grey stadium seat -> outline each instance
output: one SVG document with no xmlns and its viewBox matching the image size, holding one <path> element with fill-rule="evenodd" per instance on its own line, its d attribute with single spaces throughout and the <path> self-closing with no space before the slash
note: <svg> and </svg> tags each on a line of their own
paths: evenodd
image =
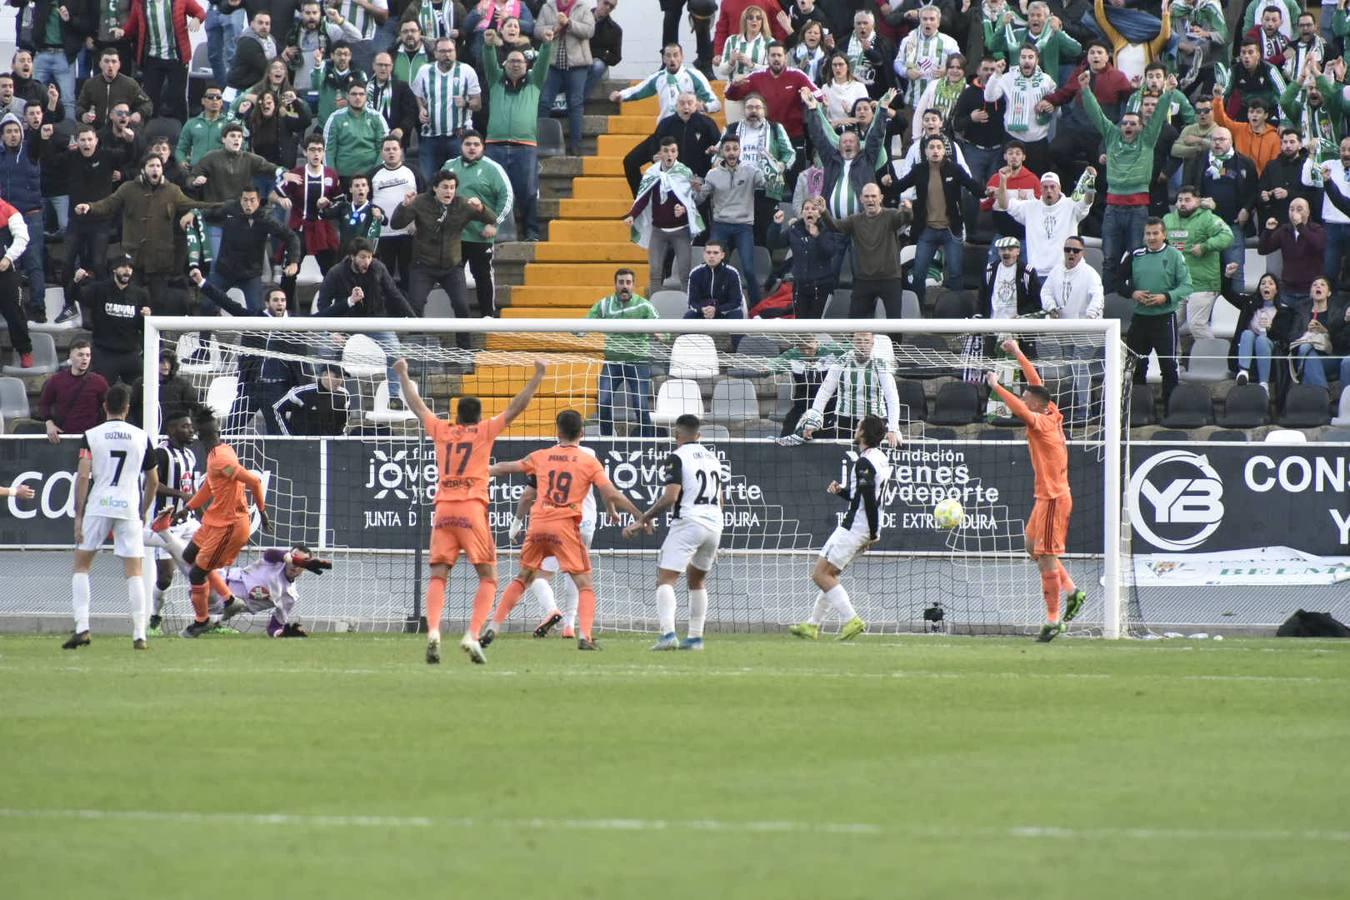
<svg viewBox="0 0 1350 900">
<path fill-rule="evenodd" d="M 962 381 L 951 381 L 942 385 L 936 397 L 928 420 L 931 425 L 963 425 L 975 423 L 979 418 L 981 407 L 979 392 L 975 385 Z"/>
<path fill-rule="evenodd" d="M 772 371 L 770 364 L 781 352 L 778 342 L 772 336 L 760 334 L 751 334 L 744 337 L 739 344 L 735 353 L 728 356 L 725 360 L 728 366 L 728 374 L 734 377 L 747 378 L 755 378 L 767 376 Z"/>
<path fill-rule="evenodd" d="M 1194 382 L 1214 382 L 1226 380 L 1229 376 L 1228 364 L 1229 352 L 1229 341 L 1217 338 L 1201 338 L 1194 341 L 1190 352 L 1187 368 L 1180 373 L 1180 380 Z"/>
<path fill-rule="evenodd" d="M 29 418 L 30 412 L 26 387 L 21 379 L 13 377 L 0 377 L 0 417 L 8 421 L 19 418 Z"/>
<path fill-rule="evenodd" d="M 1325 442 L 1350 443 L 1350 428 L 1342 427 L 1331 427 L 1322 432 L 1319 440 Z"/>
<path fill-rule="evenodd" d="M 746 379 L 736 378 L 723 378 L 716 382 L 713 389 L 709 419 L 718 422 L 744 422 L 759 419 L 759 406 L 757 394 L 754 384 Z"/>
<path fill-rule="evenodd" d="M 1225 399 L 1225 409 L 1223 414 L 1217 418 L 1217 424 L 1225 428 L 1243 429 L 1260 427 L 1269 423 L 1269 397 L 1266 391 L 1258 385 L 1250 384 L 1237 385 L 1229 391 Z"/>
<path fill-rule="evenodd" d="M 684 291 L 668 290 L 659 290 L 654 293 L 650 299 L 658 314 L 658 318 L 669 319 L 678 319 L 683 317 L 688 308 L 688 300 L 687 295 Z"/>
<path fill-rule="evenodd" d="M 897 388 L 902 409 L 902 421 L 906 418 L 910 421 L 924 421 L 927 417 L 928 411 L 927 400 L 923 385 L 919 382 L 906 379 L 897 379 Z"/>
<path fill-rule="evenodd" d="M 554 157 L 565 156 L 565 147 L 563 131 L 561 120 L 545 117 L 537 119 L 537 155 L 539 159 Z"/>
<path fill-rule="evenodd" d="M 1290 388 L 1286 397 L 1284 409 L 1278 420 L 1279 425 L 1286 428 L 1309 428 L 1325 426 L 1330 422 L 1328 389 L 1319 386 L 1304 384 L 1296 384 Z"/>
<path fill-rule="evenodd" d="M 1152 389 L 1147 385 L 1131 385 L 1130 420 L 1130 427 L 1141 427 L 1155 424 L 1155 398 Z"/>
<path fill-rule="evenodd" d="M 1161 422 L 1164 427 L 1185 429 L 1202 427 L 1212 424 L 1213 420 L 1211 396 L 1207 388 L 1201 385 L 1181 383 L 1173 390 L 1169 402 L 1169 406 Z"/>
<path fill-rule="evenodd" d="M 22 376 L 42 375 L 55 373 L 59 369 L 60 364 L 52 334 L 34 331 L 30 333 L 33 349 L 33 366 L 26 368 L 19 367 L 16 353 L 15 365 L 3 367 L 3 375 Z"/>
</svg>

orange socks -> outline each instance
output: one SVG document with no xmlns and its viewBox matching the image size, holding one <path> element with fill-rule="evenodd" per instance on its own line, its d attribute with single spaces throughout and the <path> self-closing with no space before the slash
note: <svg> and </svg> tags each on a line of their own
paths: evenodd
<svg viewBox="0 0 1350 900">
<path fill-rule="evenodd" d="M 1060 587 L 1065 595 L 1074 593 L 1077 589 L 1075 584 L 1061 561 L 1057 561 L 1057 573 Z"/>
<path fill-rule="evenodd" d="M 199 585 L 194 584 L 190 586 L 190 597 L 194 612 L 195 621 L 199 623 L 209 620 L 209 585 L 205 583 Z"/>
<path fill-rule="evenodd" d="M 592 629 L 596 608 L 596 597 L 593 588 L 585 588 L 578 591 L 578 615 L 579 635 L 587 640 L 592 640 Z"/>
<path fill-rule="evenodd" d="M 1058 622 L 1060 618 L 1060 587 L 1061 583 L 1059 571 L 1041 571 L 1042 589 L 1047 611 L 1047 620 L 1052 623 Z"/>
<path fill-rule="evenodd" d="M 439 634 L 441 619 L 445 600 L 446 584 L 446 577 L 430 577 L 426 600 L 426 615 L 428 631 L 431 634 Z"/>
<path fill-rule="evenodd" d="M 474 598 L 474 609 L 470 632 L 476 637 L 480 633 L 492 610 L 497 584 L 494 580 L 493 582 L 481 582 Z M 505 619 L 523 595 L 526 586 L 517 578 L 512 580 L 504 591 L 494 617 L 495 626 L 499 630 Z"/>
</svg>

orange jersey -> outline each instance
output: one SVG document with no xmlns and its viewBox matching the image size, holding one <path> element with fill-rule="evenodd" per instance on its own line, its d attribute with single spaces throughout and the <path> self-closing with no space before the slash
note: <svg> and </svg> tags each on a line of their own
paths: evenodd
<svg viewBox="0 0 1350 900">
<path fill-rule="evenodd" d="M 252 492 L 259 509 L 265 508 L 260 480 L 243 466 L 234 450 L 226 444 L 219 444 L 210 451 L 207 458 L 206 482 L 189 503 L 189 508 L 195 509 L 204 504 L 206 497 L 210 497 L 212 502 L 202 518 L 202 525 L 207 526 L 225 527 L 250 518 L 245 496 L 246 487 Z"/>
<path fill-rule="evenodd" d="M 1069 498 L 1068 459 L 1066 440 L 1063 429 L 1063 415 L 1054 402 L 1049 403 L 1044 413 L 1035 413 L 1028 408 L 1023 400 L 1000 385 L 995 385 L 994 390 L 1010 409 L 1026 426 L 1031 460 L 1035 474 L 1034 497 L 1038 499 Z M 1029 385 L 1043 385 L 1038 372 L 1025 357 L 1018 358 Z"/>
<path fill-rule="evenodd" d="M 489 501 L 488 483 L 490 458 L 494 441 L 507 424 L 503 414 L 472 425 L 454 424 L 429 415 L 422 420 L 422 424 L 434 442 L 439 475 L 436 504 L 475 500 L 486 506 Z"/>
<path fill-rule="evenodd" d="M 522 461 L 526 471 L 537 490 L 537 496 L 531 511 L 531 528 L 537 522 L 553 521 L 567 519 L 579 521 L 582 516 L 582 505 L 595 484 L 610 489 L 612 485 L 599 461 L 576 445 L 558 446 L 534 451 Z"/>
</svg>

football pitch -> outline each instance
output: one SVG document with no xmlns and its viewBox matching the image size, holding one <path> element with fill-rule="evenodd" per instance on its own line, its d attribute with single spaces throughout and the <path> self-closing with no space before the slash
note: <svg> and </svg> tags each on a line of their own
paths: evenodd
<svg viewBox="0 0 1350 900">
<path fill-rule="evenodd" d="M 97 636 L 93 647 L 63 653 L 58 636 L 0 636 L 0 891 L 7 900 L 30 898 L 832 898 L 1350 897 L 1342 865 L 1350 852 L 1350 796 L 1344 763 L 1350 743 L 1350 647 L 1331 642 L 1258 640 L 1137 642 L 865 637 L 851 644 L 711 633 L 705 653 L 649 653 L 646 635 L 601 636 L 603 653 L 580 654 L 569 641 L 506 635 L 488 650 L 489 666 L 472 668 L 448 639 L 440 667 L 424 665 L 420 636 L 348 634 L 282 642 L 247 636 L 156 640 L 148 653 L 132 653 L 129 638 Z"/>
</svg>

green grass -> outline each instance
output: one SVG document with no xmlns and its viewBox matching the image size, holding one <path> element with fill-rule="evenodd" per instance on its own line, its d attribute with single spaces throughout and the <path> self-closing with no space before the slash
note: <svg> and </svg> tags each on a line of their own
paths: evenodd
<svg viewBox="0 0 1350 900">
<path fill-rule="evenodd" d="M 1342 868 L 1350 843 L 1345 761 L 1350 742 L 1350 648 L 1326 641 L 1133 642 L 862 638 L 854 644 L 712 634 L 704 654 L 648 654 L 646 637 L 610 637 L 600 654 L 578 654 L 567 641 L 508 636 L 490 648 L 487 668 L 470 667 L 449 640 L 441 667 L 423 665 L 420 637 L 345 635 L 279 642 L 252 637 L 157 640 L 147 654 L 133 654 L 127 638 L 102 638 L 78 653 L 62 652 L 57 637 L 0 637 L 0 893 L 6 898 L 395 898 L 440 895 L 479 898 L 1081 898 L 1309 898 L 1350 896 Z"/>
</svg>

